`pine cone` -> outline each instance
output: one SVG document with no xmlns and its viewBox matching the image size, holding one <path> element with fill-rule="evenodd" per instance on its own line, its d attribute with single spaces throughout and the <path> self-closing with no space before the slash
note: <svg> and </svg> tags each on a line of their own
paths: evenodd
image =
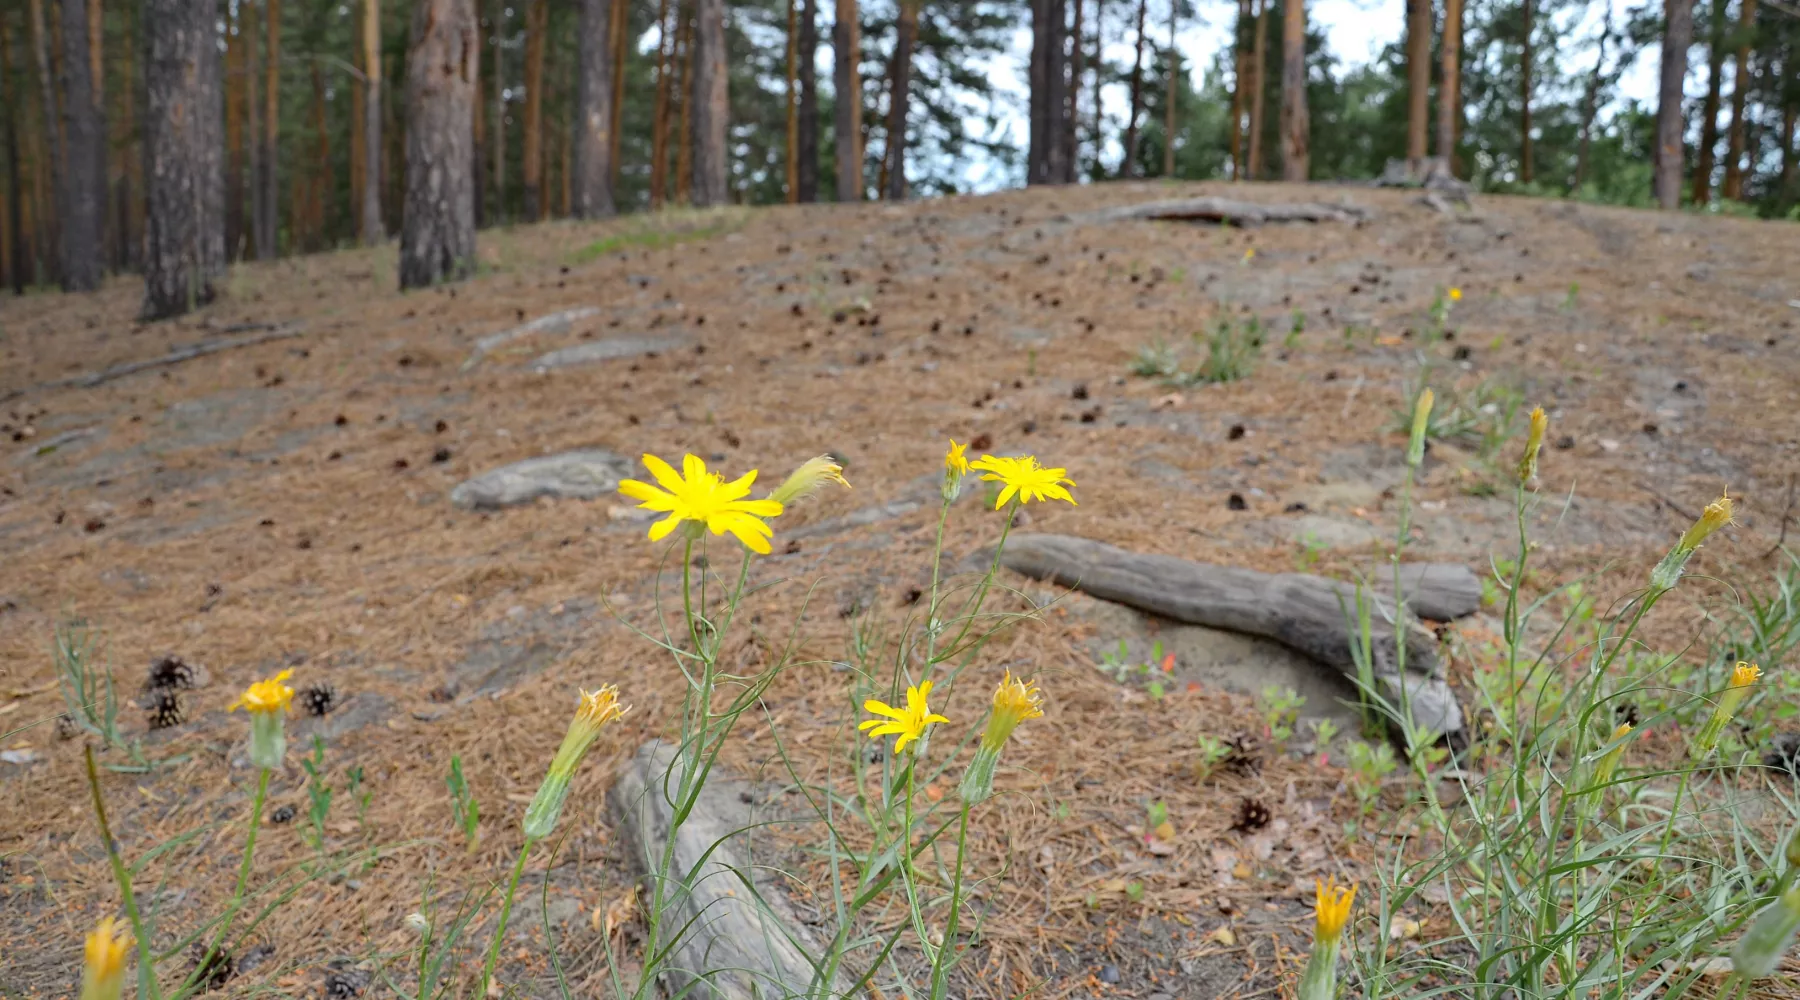
<svg viewBox="0 0 1800 1000">
<path fill-rule="evenodd" d="M 1271 813 L 1267 805 L 1258 799 L 1246 797 L 1240 801 L 1231 829 L 1241 833 L 1247 833 L 1262 829 L 1268 825 L 1271 819 Z"/>
<path fill-rule="evenodd" d="M 334 687 L 328 683 L 320 682 L 305 687 L 300 693 L 300 699 L 308 714 L 315 717 L 322 717 L 337 707 L 339 700 Z"/>
<path fill-rule="evenodd" d="M 190 949 L 190 959 L 199 973 L 197 981 L 204 989 L 215 989 L 221 987 L 232 978 L 235 972 L 234 960 L 230 953 L 222 947 L 212 953 L 210 959 L 201 964 L 207 957 L 207 946 L 201 941 L 195 941 Z"/>
<path fill-rule="evenodd" d="M 1259 748 L 1254 738 L 1248 734 L 1241 733 L 1232 737 L 1227 743 L 1227 753 L 1221 762 L 1221 766 L 1243 775 L 1258 773 L 1261 768 Z"/>
<path fill-rule="evenodd" d="M 154 731 L 174 727 L 186 721 L 186 709 L 183 696 L 179 690 L 171 688 L 153 688 L 148 698 L 147 713 L 148 728 Z"/>
<path fill-rule="evenodd" d="M 168 654 L 153 661 L 150 666 L 144 686 L 146 692 L 193 689 L 196 682 L 196 673 L 194 667 L 177 654 Z"/>
</svg>

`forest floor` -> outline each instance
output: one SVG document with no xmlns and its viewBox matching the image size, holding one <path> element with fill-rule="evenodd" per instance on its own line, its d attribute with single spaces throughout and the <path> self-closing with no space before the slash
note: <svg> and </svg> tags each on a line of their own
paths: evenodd
<svg viewBox="0 0 1800 1000">
<path fill-rule="evenodd" d="M 573 448 L 701 456 L 732 476 L 756 467 L 769 485 L 810 455 L 841 455 L 850 483 L 780 517 L 772 557 L 755 562 L 756 612 L 800 627 L 802 654 L 765 700 L 795 769 L 820 781 L 856 740 L 846 648 L 857 622 L 900 623 L 929 581 L 939 463 L 948 438 L 1067 467 L 1081 505 L 1032 505 L 1028 530 L 1076 534 L 1139 550 L 1272 571 L 1373 572 L 1396 531 L 1403 440 L 1395 421 L 1426 358 L 1441 407 L 1467 418 L 1467 433 L 1434 446 L 1416 495 L 1410 558 L 1464 562 L 1481 575 L 1516 544 L 1508 476 L 1531 405 L 1551 411 L 1534 556 L 1547 582 L 1612 568 L 1590 587 L 1603 605 L 1627 591 L 1695 512 L 1729 486 L 1741 523 L 1701 552 L 1651 634 L 1679 645 L 1733 584 L 1767 581 L 1800 465 L 1800 226 L 1483 196 L 1466 216 L 1439 214 L 1411 193 L 1357 187 L 1120 184 L 886 205 L 784 207 L 484 230 L 477 278 L 441 290 L 395 292 L 393 245 L 237 266 L 213 307 L 178 323 L 136 324 L 140 286 L 120 278 L 98 294 L 0 300 L 0 732 L 61 712 L 49 651 L 57 624 L 78 615 L 100 628 L 123 698 L 135 697 L 152 660 L 172 653 L 204 668 L 175 725 L 150 731 L 140 708 L 123 707 L 120 725 L 158 767 L 101 772 L 114 832 L 127 859 L 193 830 L 141 878 L 169 948 L 230 895 L 252 779 L 232 698 L 248 682 L 291 667 L 295 685 L 330 684 L 334 710 L 291 723 L 289 761 L 269 800 L 294 818 L 261 831 L 259 873 L 312 863 L 303 758 L 318 733 L 336 801 L 323 825 L 327 852 L 382 846 L 374 867 L 304 884 L 237 955 L 233 992 L 353 994 L 383 957 L 405 953 L 423 886 L 503 877 L 518 846 L 517 824 L 582 688 L 613 681 L 636 710 L 604 736 L 575 786 L 559 856 L 534 856 L 502 979 L 533 997 L 556 993 L 539 941 L 553 925 L 580 996 L 601 990 L 603 934 L 636 941 L 622 851 L 602 801 L 618 765 L 643 741 L 672 727 L 681 681 L 655 649 L 613 617 L 649 622 L 661 549 L 623 498 L 546 501 L 485 513 L 452 506 L 452 487 L 495 466 Z M 939 707 L 960 726 L 975 724 L 1003 667 L 1040 680 L 1048 717 L 1020 728 L 993 803 L 972 829 L 971 869 L 1004 874 L 977 894 L 982 933 L 953 996 L 1258 997 L 1292 986 L 1310 934 L 1312 880 L 1329 872 L 1365 878 L 1386 847 L 1348 832 L 1359 817 L 1335 748 L 1272 743 L 1252 689 L 1117 681 L 1096 666 L 1125 639 L 1135 661 L 1160 627 L 1079 597 L 995 638 Z M 117 902 L 88 805 L 80 740 L 43 724 L 6 738 L 0 776 L 0 996 L 74 993 L 83 933 Z M 1107 219 L 1105 208 L 1201 193 L 1359 205 L 1367 220 L 1252 228 Z M 1133 373 L 1141 351 L 1164 344 L 1192 369 L 1214 329 L 1256 320 L 1269 340 L 1245 379 L 1189 385 Z M 296 335 L 80 388 L 45 384 L 223 335 L 241 324 L 291 324 Z M 482 808 L 482 845 L 465 856 L 451 821 L 444 776 L 455 753 Z M 1245 733 L 1260 743 L 1260 766 L 1195 778 L 1198 737 Z M 993 542 L 1000 522 L 969 495 L 950 512 L 946 563 Z M 789 781 L 759 717 L 726 752 L 732 768 L 779 786 Z M 477 355 L 476 339 L 577 306 L 593 314 Z M 1466 621 L 1453 680 L 1492 646 L 1482 616 Z M 612 358 L 549 368 L 540 356 L 586 343 Z M 1460 288 L 1443 340 L 1427 336 L 1435 296 Z M 1144 832 L 1151 804 L 1164 802 L 1175 835 L 1150 843 Z M 1232 830 L 1246 799 L 1270 812 L 1261 830 Z"/>
</svg>

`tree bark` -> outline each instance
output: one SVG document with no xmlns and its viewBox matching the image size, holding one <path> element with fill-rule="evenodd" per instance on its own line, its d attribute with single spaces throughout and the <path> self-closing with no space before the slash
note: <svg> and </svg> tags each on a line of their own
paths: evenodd
<svg viewBox="0 0 1800 1000">
<path fill-rule="evenodd" d="M 228 259 L 237 259 L 245 232 L 245 174 L 249 160 L 246 131 L 247 107 L 242 79 L 247 72 L 244 8 L 240 7 L 235 21 L 227 25 L 227 46 L 224 58 L 224 78 L 225 136 L 227 161 L 225 178 L 225 236 Z"/>
<path fill-rule="evenodd" d="M 61 9 L 63 56 L 61 60 L 62 116 L 66 158 L 57 188 L 61 191 L 61 283 L 64 291 L 92 291 L 98 289 L 104 276 L 102 200 L 95 196 L 103 190 L 101 166 L 104 162 L 104 139 L 95 103 L 91 63 L 89 59 L 88 5 L 82 0 L 62 0 Z"/>
<path fill-rule="evenodd" d="M 1234 31 L 1234 69 L 1229 146 L 1233 182 L 1242 181 L 1245 174 L 1244 121 L 1246 89 L 1249 66 L 1249 42 L 1251 34 L 1251 0 L 1237 0 L 1238 14 Z"/>
<path fill-rule="evenodd" d="M 52 276 L 59 280 L 63 255 L 61 239 L 58 234 L 64 209 L 62 205 L 64 185 L 64 159 L 58 124 L 57 96 L 50 60 L 50 43 L 43 7 L 43 0 L 27 0 L 32 44 L 43 108 L 44 165 L 53 195 L 43 207 L 48 210 L 38 215 L 38 228 L 41 235 L 49 244 L 44 259 L 52 263 L 58 273 Z"/>
<path fill-rule="evenodd" d="M 543 134 L 542 125 L 545 34 L 548 24 L 548 0 L 531 0 L 526 14 L 525 85 L 522 162 L 523 208 L 526 221 L 539 221 L 544 217 L 545 201 L 543 197 Z"/>
<path fill-rule="evenodd" d="M 1406 44 L 1408 76 L 1408 107 L 1407 156 L 1410 166 L 1416 173 L 1427 152 L 1427 127 L 1430 94 L 1431 0 L 1407 0 Z"/>
<path fill-rule="evenodd" d="M 729 168 L 727 138 L 729 122 L 729 102 L 724 0 L 696 0 L 695 7 L 693 98 L 694 111 L 692 201 L 697 208 L 727 205 Z"/>
<path fill-rule="evenodd" d="M 0 16 L 0 101 L 4 102 L 5 148 L 7 175 L 6 201 L 7 214 L 4 238 L 8 247 L 6 280 L 17 295 L 23 295 L 28 282 L 26 260 L 29 255 L 26 247 L 19 147 L 19 118 L 22 111 L 14 81 L 13 43 L 9 20 Z"/>
<path fill-rule="evenodd" d="M 312 214 L 309 225 L 312 248 L 316 250 L 331 244 L 326 237 L 326 223 L 331 214 L 331 197 L 336 187 L 333 176 L 329 136 L 326 125 L 325 90 L 322 64 L 317 60 L 312 60 L 311 67 L 313 98 L 312 113 L 315 136 L 314 174 L 311 180 L 310 207 Z"/>
<path fill-rule="evenodd" d="M 664 205 L 668 170 L 668 118 L 671 93 L 671 74 L 674 52 L 674 22 L 670 20 L 669 0 L 659 0 L 658 15 L 658 56 L 653 108 L 651 161 L 649 182 L 651 210 L 658 210 Z"/>
<path fill-rule="evenodd" d="M 494 0 L 491 27 L 492 70 L 491 74 L 493 107 L 487 152 L 491 154 L 491 174 L 493 189 L 490 224 L 506 224 L 508 220 L 506 192 L 506 162 L 507 140 L 505 86 L 504 77 L 504 23 L 508 0 Z"/>
<path fill-rule="evenodd" d="M 1596 60 L 1585 96 L 1578 148 L 1578 155 L 1575 173 L 1570 189 L 1571 193 L 1578 192 L 1585 180 L 1589 163 L 1593 125 L 1597 112 L 1599 92 L 1603 83 L 1607 43 L 1610 37 L 1612 12 L 1609 5 L 1604 12 L 1602 32 L 1599 39 Z"/>
<path fill-rule="evenodd" d="M 1682 109 L 1684 79 L 1686 74 L 1688 50 L 1692 40 L 1692 0 L 1664 0 L 1665 30 L 1662 40 L 1654 172 L 1654 192 L 1661 208 L 1669 211 L 1679 207 L 1682 178 L 1684 119 Z"/>
<path fill-rule="evenodd" d="M 383 70 L 381 56 L 379 0 L 364 0 L 361 33 L 364 73 L 362 116 L 362 164 L 363 185 L 359 202 L 361 242 L 366 246 L 377 245 L 385 239 L 380 180 L 381 175 Z"/>
<path fill-rule="evenodd" d="M 596 219 L 611 216 L 615 210 L 611 185 L 612 81 L 611 8 L 624 0 L 580 0 L 578 24 L 573 198 L 573 211 L 577 218 Z"/>
<path fill-rule="evenodd" d="M 1305 43 L 1305 0 L 1284 0 L 1282 119 L 1284 180 L 1303 184 L 1309 177 L 1309 157 L 1310 127 L 1306 95 Z"/>
<path fill-rule="evenodd" d="M 1146 36 L 1147 0 L 1139 0 L 1136 18 L 1136 35 L 1133 66 L 1130 81 L 1130 101 L 1127 126 L 1120 174 L 1127 179 L 1136 176 L 1139 135 L 1139 121 L 1142 109 L 1142 81 L 1143 61 Z"/>
<path fill-rule="evenodd" d="M 1263 148 L 1266 90 L 1268 0 L 1260 0 L 1255 22 L 1252 52 L 1252 78 L 1250 128 L 1247 173 L 1251 180 L 1259 179 L 1264 175 Z"/>
<path fill-rule="evenodd" d="M 836 199 L 841 202 L 861 201 L 864 196 L 861 141 L 862 131 L 862 98 L 860 72 L 860 26 L 857 0 L 836 0 L 833 34 L 834 54 L 834 136 L 836 151 Z"/>
<path fill-rule="evenodd" d="M 1437 155 L 1444 160 L 1446 168 L 1454 172 L 1461 98 L 1460 61 L 1463 26 L 1463 0 L 1445 0 L 1445 17 L 1440 45 L 1440 74 L 1437 131 Z"/>
<path fill-rule="evenodd" d="M 1784 107 L 1782 118 L 1782 156 L 1780 197 L 1785 199 L 1793 196 L 1796 173 L 1796 121 L 1800 116 L 1800 103 L 1794 103 L 1791 98 L 1789 103 Z"/>
<path fill-rule="evenodd" d="M 1701 133 L 1692 182 L 1691 202 L 1696 205 L 1710 204 L 1718 134 L 1718 116 L 1721 102 L 1723 69 L 1725 58 L 1724 30 L 1728 0 L 1714 0 L 1708 27 L 1708 56 L 1709 78 L 1707 94 L 1702 108 Z"/>
<path fill-rule="evenodd" d="M 906 198 L 905 154 L 912 53 L 917 34 L 920 0 L 901 0 L 895 46 L 890 74 L 890 89 L 886 153 L 887 169 L 887 189 L 884 196 L 891 201 L 900 201 Z"/>
<path fill-rule="evenodd" d="M 480 37 L 482 28 L 478 6 L 475 13 L 478 39 L 475 51 L 471 56 L 471 77 L 474 89 L 472 116 L 471 174 L 474 222 L 477 229 L 484 228 L 488 224 L 489 204 L 487 183 L 489 176 L 489 160 L 485 154 L 487 143 L 485 131 L 486 107 L 481 88 L 481 56 L 486 44 Z"/>
<path fill-rule="evenodd" d="M 1169 32 L 1170 38 L 1166 86 L 1163 177 L 1173 177 L 1175 172 L 1175 146 L 1180 55 L 1177 46 L 1177 37 L 1179 4 L 1172 2 L 1170 6 Z M 1292 4 L 1298 0 L 1288 0 Z"/>
<path fill-rule="evenodd" d="M 278 194 L 278 151 L 280 128 L 280 68 L 281 0 L 265 0 L 264 18 L 266 31 L 263 129 L 261 134 L 262 152 L 259 161 L 258 196 L 265 225 L 257 232 L 257 256 L 259 260 L 275 259 L 279 249 L 280 212 Z"/>
<path fill-rule="evenodd" d="M 144 256 L 145 296 L 141 313 L 147 320 L 181 315 L 214 299 L 214 282 L 224 274 L 223 165 L 220 69 L 213 6 L 185 0 L 142 0 L 147 112 L 144 123 L 145 192 L 147 207 Z"/>
<path fill-rule="evenodd" d="M 676 140 L 674 186 L 674 198 L 677 204 L 685 206 L 690 204 L 693 140 L 692 118 L 694 101 L 693 77 L 694 73 L 694 19 L 693 0 L 687 0 L 681 7 L 677 44 L 680 55 L 680 77 L 672 96 L 679 100 L 679 116 L 676 129 Z"/>
<path fill-rule="evenodd" d="M 1747 93 L 1753 86 L 1751 63 L 1752 50 L 1755 34 L 1756 0 L 1741 0 L 1732 101 L 1732 112 L 1728 142 L 1728 157 L 1722 192 L 1723 197 L 1739 200 L 1743 198 L 1745 170 L 1743 162 L 1747 144 L 1745 110 Z"/>
<path fill-rule="evenodd" d="M 459 280 L 472 272 L 475 262 L 472 125 L 473 106 L 479 99 L 474 69 L 481 40 L 472 0 L 419 0 L 414 9 L 407 67 L 406 177 L 399 268 L 400 288 L 428 287 L 442 281 Z"/>
<path fill-rule="evenodd" d="M 799 92 L 797 143 L 796 195 L 798 201 L 809 204 L 818 200 L 819 119 L 816 60 L 818 46 L 817 19 L 818 0 L 801 0 L 802 5 L 799 28 L 798 88 Z"/>
<path fill-rule="evenodd" d="M 1079 139 L 1081 115 L 1080 89 L 1084 70 L 1084 51 L 1082 42 L 1084 27 L 1084 0 L 1075 0 L 1069 47 L 1069 70 L 1066 90 L 1068 107 L 1064 138 L 1064 183 L 1076 183 L 1079 173 Z"/>
<path fill-rule="evenodd" d="M 1522 39 L 1520 81 L 1521 94 L 1520 143 L 1520 181 L 1525 184 L 1532 184 L 1534 172 L 1534 146 L 1532 134 L 1532 72 L 1534 60 L 1534 29 L 1535 25 L 1532 0 L 1522 0 Z"/>
<path fill-rule="evenodd" d="M 105 102 L 104 15 L 102 0 L 87 0 L 87 54 L 96 140 L 93 186 L 90 196 L 94 199 L 101 237 L 101 269 L 103 273 L 106 260 L 117 258 L 112 246 L 118 238 L 110 223 L 111 187 L 109 175 L 109 150 L 110 142 Z M 132 78 L 127 74 L 122 78 L 128 81 Z"/>
<path fill-rule="evenodd" d="M 612 62 L 613 76 L 610 89 L 611 99 L 611 131 L 609 157 L 610 166 L 609 187 L 616 192 L 621 170 L 623 122 L 623 104 L 625 93 L 625 71 L 629 45 L 628 2 L 621 0 L 612 5 L 611 39 L 613 44 Z"/>
<path fill-rule="evenodd" d="M 799 56 L 798 21 L 798 0 L 786 0 L 787 18 L 785 76 L 785 120 L 784 193 L 786 203 L 793 204 L 799 202 L 799 186 L 798 163 L 799 153 L 798 60 Z"/>
</svg>

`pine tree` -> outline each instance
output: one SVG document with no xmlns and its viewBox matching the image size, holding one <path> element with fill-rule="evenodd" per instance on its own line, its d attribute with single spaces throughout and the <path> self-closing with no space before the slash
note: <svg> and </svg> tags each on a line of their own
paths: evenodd
<svg viewBox="0 0 1800 1000">
<path fill-rule="evenodd" d="M 225 269 L 222 98 L 216 31 L 211 7 L 182 0 L 143 0 L 146 91 L 146 111 L 144 136 L 146 215 L 144 260 L 145 294 L 142 313 L 148 320 L 180 315 L 211 301 Z"/>
<path fill-rule="evenodd" d="M 469 276 L 475 265 L 473 110 L 479 96 L 472 67 L 480 50 L 479 27 L 472 0 L 418 0 L 413 11 L 411 39 L 407 62 L 407 110 L 404 201 L 398 281 L 402 289 L 424 287 Z"/>
</svg>

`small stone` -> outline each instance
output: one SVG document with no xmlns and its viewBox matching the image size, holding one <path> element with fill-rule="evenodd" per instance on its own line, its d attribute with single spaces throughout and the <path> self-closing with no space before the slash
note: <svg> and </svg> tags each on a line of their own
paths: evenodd
<svg viewBox="0 0 1800 1000">
<path fill-rule="evenodd" d="M 1108 984 L 1117 984 L 1121 982 L 1122 978 L 1121 972 L 1116 965 L 1109 964 L 1102 967 L 1098 973 L 1098 977 L 1101 982 Z"/>
</svg>

